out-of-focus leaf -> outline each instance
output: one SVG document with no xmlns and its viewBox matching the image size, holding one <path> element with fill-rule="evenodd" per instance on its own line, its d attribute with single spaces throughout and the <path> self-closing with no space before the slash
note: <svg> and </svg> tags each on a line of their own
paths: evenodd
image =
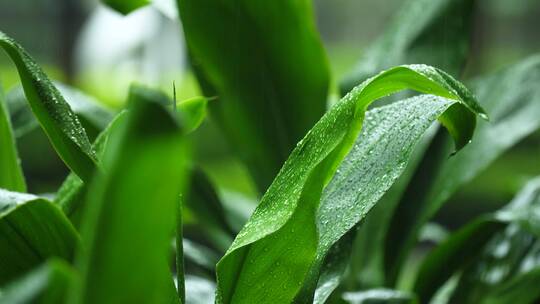
<svg viewBox="0 0 540 304">
<path fill-rule="evenodd" d="M 419 230 L 458 188 L 472 179 L 503 153 L 522 139 L 540 128 L 540 86 L 540 56 L 534 56 L 499 72 L 474 82 L 473 87 L 477 97 L 490 114 L 491 122 L 480 122 L 474 140 L 458 155 L 448 158 L 452 148 L 451 141 L 440 133 L 426 153 L 429 157 L 423 161 L 407 190 L 395 209 L 385 242 L 385 268 L 388 275 L 386 284 L 393 285 L 411 248 L 415 244 Z"/>
<path fill-rule="evenodd" d="M 55 200 L 74 223 L 79 223 L 78 218 L 80 215 L 80 208 L 84 201 L 84 196 L 87 189 L 79 178 L 75 174 L 71 173 L 66 179 L 58 191 Z M 138 85 L 132 85 L 129 94 L 128 102 L 141 101 L 153 102 L 168 106 L 172 105 L 172 100 L 159 90 L 153 89 Z M 119 130 L 125 122 L 126 111 L 118 114 L 100 134 L 93 144 L 93 148 L 96 152 L 97 158 L 102 162 L 102 158 L 109 145 L 108 143 L 111 133 L 119 132 Z M 203 119 L 202 115 L 200 111 L 184 111 L 182 107 L 178 108 L 179 117 L 182 121 L 182 129 L 184 133 L 188 133 L 186 128 L 193 132 L 194 125 L 184 123 L 183 120 L 192 122 Z M 102 166 L 106 169 L 111 165 L 107 163 L 102 163 Z M 195 117 L 190 116 L 193 114 Z"/>
<path fill-rule="evenodd" d="M 187 153 L 181 130 L 171 113 L 162 106 L 154 102 L 146 102 L 142 100 L 133 100 L 127 116 L 127 120 L 116 138 L 110 140 L 110 145 L 103 157 L 103 162 L 108 165 L 105 172 L 99 174 L 89 188 L 82 231 L 84 249 L 79 258 L 79 265 L 83 280 L 75 294 L 75 303 L 165 303 L 178 302 L 178 297 L 173 285 L 172 275 L 168 266 L 170 243 L 175 224 L 175 215 L 181 189 L 186 177 Z"/>
<path fill-rule="evenodd" d="M 418 274 L 414 288 L 422 303 L 427 303 L 435 293 L 452 275 L 478 259 L 487 243 L 492 239 L 495 234 L 501 231 L 510 224 L 516 223 L 534 231 L 540 237 L 540 178 L 530 182 L 506 208 L 495 214 L 481 217 L 451 235 L 449 239 L 434 249 L 426 258 L 422 264 Z"/>
<path fill-rule="evenodd" d="M 41 266 L 6 286 L 0 294 L 0 304 L 52 304 L 65 303 L 67 296 L 68 288 L 75 276 L 71 267 L 61 260 L 55 259 L 51 259 Z"/>
<path fill-rule="evenodd" d="M 33 195 L 11 192 L 0 189 L 0 286 L 36 267 L 50 257 L 58 257 L 71 262 L 73 252 L 79 241 L 79 236 L 69 221 L 58 207 L 46 200 Z"/>
<path fill-rule="evenodd" d="M 379 71 L 393 66 L 402 64 L 423 63 L 439 67 L 454 76 L 458 76 L 468 56 L 470 45 L 472 15 L 474 0 L 410 0 L 405 2 L 386 31 L 365 53 L 352 73 L 345 78 L 341 85 L 341 90 L 343 94 L 347 92 L 356 85 Z"/>
<path fill-rule="evenodd" d="M 521 221 L 508 225 L 505 230 L 497 233 L 479 253 L 479 257 L 464 269 L 450 299 L 450 303 L 532 303 L 538 296 L 537 290 L 533 289 L 526 292 L 522 289 L 536 281 L 537 271 L 540 267 L 540 241 L 539 237 L 540 229 L 540 178 L 534 178 L 525 188 L 509 207 L 500 212 L 500 216 L 504 219 L 510 219 L 516 215 Z M 510 295 L 514 296 L 515 301 L 510 302 Z M 512 289 L 511 294 L 506 295 L 501 292 L 508 292 Z M 524 293 L 519 295 L 520 289 Z M 527 278 L 532 280 L 526 283 Z"/>
<path fill-rule="evenodd" d="M 113 9 L 125 15 L 137 9 L 145 6 L 151 3 L 151 0 L 102 0 L 103 4 L 104 3 Z"/>
<path fill-rule="evenodd" d="M 6 52 L 15 64 L 18 70 L 27 99 L 34 114 L 56 150 L 66 165 L 82 179 L 88 181 L 96 167 L 95 153 L 92 148 L 84 129 L 78 119 L 60 93 L 52 84 L 50 80 L 42 70 L 26 52 L 23 48 L 12 39 L 0 31 L 0 45 Z"/>
<path fill-rule="evenodd" d="M 521 288 L 535 281 L 535 274 L 540 264 L 540 243 L 537 237 L 522 229 L 517 225 L 511 224 L 503 231 L 495 236 L 482 251 L 479 258 L 463 270 L 456 287 L 452 291 L 449 303 L 533 303 L 529 301 L 517 301 L 521 298 L 538 297 L 538 292 L 536 288 L 525 292 Z M 523 294 L 515 298 L 516 301 L 509 301 L 508 295 L 501 295 L 502 291 L 508 292 L 510 288 L 517 288 L 511 292 L 514 296 L 521 290 L 528 295 Z M 523 282 L 530 275 L 531 282 Z"/>
<path fill-rule="evenodd" d="M 227 221 L 226 214 L 221 201 L 216 191 L 207 176 L 199 169 L 195 168 L 192 171 L 190 182 L 190 187 L 188 195 L 185 200 L 185 207 L 190 214 L 196 219 L 198 224 L 195 229 L 203 231 L 205 237 L 215 245 L 220 250 L 226 251 L 232 242 L 235 233 Z"/>
<path fill-rule="evenodd" d="M 486 296 L 482 303 L 501 304 L 524 303 L 537 303 L 540 298 L 540 289 L 537 287 L 540 286 L 540 266 L 530 271 L 520 274 L 505 284 L 497 288 L 487 295 Z"/>
<path fill-rule="evenodd" d="M 26 190 L 26 185 L 22 170 L 18 156 L 10 119 L 9 114 L 6 108 L 2 86 L 0 83 L 0 169 L 0 188 L 12 191 L 25 192 Z"/>
<path fill-rule="evenodd" d="M 425 65 L 399 66 L 385 71 L 363 83 L 346 96 L 328 112 L 322 118 L 299 143 L 272 184 L 248 222 L 240 232 L 226 254 L 218 264 L 218 302 L 223 303 L 248 301 L 263 302 L 290 302 L 295 297 L 306 280 L 308 285 L 307 296 L 301 296 L 304 301 L 313 296 L 320 265 L 331 246 L 360 221 L 402 171 L 413 144 L 407 141 L 417 135 L 413 130 L 422 129 L 423 122 L 416 121 L 418 115 L 427 112 L 432 121 L 438 118 L 452 133 L 458 150 L 470 140 L 475 127 L 475 114 L 486 116 L 472 96 L 464 87 L 444 72 Z M 407 132 L 402 136 L 385 141 L 393 147 L 386 149 L 379 143 L 359 147 L 354 145 L 362 127 L 367 107 L 376 99 L 404 89 L 412 89 L 445 97 L 421 97 L 405 101 L 399 105 L 403 108 L 411 102 L 413 111 L 399 111 L 394 108 L 390 111 L 382 132 L 392 128 L 395 122 L 403 123 L 412 135 Z M 349 182 L 350 171 L 340 168 L 323 195 L 333 198 L 323 204 L 318 217 L 317 212 L 322 190 L 332 178 L 338 167 L 353 146 L 363 151 L 364 161 L 356 164 L 362 165 L 371 159 L 374 164 L 361 192 Z M 361 200 L 340 200 L 352 194 L 361 196 Z M 366 128 L 371 131 L 375 127 L 374 120 L 366 120 Z M 390 153 L 394 158 L 381 157 L 378 153 Z M 371 139 L 379 136 L 366 133 Z M 423 107 L 415 108 L 419 103 Z M 380 162 L 373 161 L 380 158 Z M 350 163 L 349 159 L 343 163 Z"/>
<path fill-rule="evenodd" d="M 178 102 L 180 103 L 177 105 L 179 113 L 183 126 L 183 128 L 186 133 L 190 133 L 197 129 L 202 123 L 206 117 L 207 113 L 207 106 L 208 100 L 204 97 L 195 97 Z"/>
<path fill-rule="evenodd" d="M 329 80 L 327 61 L 314 23 L 311 0 L 279 0 L 262 2 L 243 0 L 238 1 L 188 0 L 178 0 L 178 6 L 188 46 L 199 81 L 206 96 L 218 96 L 217 101 L 210 104 L 210 111 L 240 157 L 245 161 L 261 192 L 265 191 L 297 143 L 325 112 Z"/>
<path fill-rule="evenodd" d="M 386 289 L 375 289 L 371 290 L 356 292 L 347 292 L 343 294 L 343 298 L 347 303 L 354 304 L 414 304 L 418 303 L 414 295 L 406 292 L 394 290 Z"/>
</svg>

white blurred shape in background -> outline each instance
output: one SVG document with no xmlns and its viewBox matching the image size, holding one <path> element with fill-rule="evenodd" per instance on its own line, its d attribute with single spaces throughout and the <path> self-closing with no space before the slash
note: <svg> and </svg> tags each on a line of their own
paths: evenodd
<svg viewBox="0 0 540 304">
<path fill-rule="evenodd" d="M 102 5 L 98 4 L 90 15 L 82 29 L 77 42 L 75 52 L 75 61 L 79 85 L 111 106 L 119 107 L 126 99 L 130 83 L 136 82 L 155 87 L 160 87 L 168 93 L 172 93 L 172 81 L 180 82 L 186 66 L 186 54 L 181 26 L 178 20 L 174 0 L 155 0 L 153 4 L 124 16 Z"/>
</svg>

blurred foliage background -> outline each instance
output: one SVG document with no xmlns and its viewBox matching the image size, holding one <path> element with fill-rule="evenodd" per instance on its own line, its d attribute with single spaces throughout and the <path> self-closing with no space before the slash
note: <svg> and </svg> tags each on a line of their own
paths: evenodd
<svg viewBox="0 0 540 304">
<path fill-rule="evenodd" d="M 9 35 L 16 38 L 45 69 L 52 78 L 77 87 L 100 102 L 103 106 L 114 109 L 120 107 L 125 101 L 130 83 L 137 82 L 161 88 L 172 96 L 172 82 L 175 81 L 179 99 L 198 95 L 198 89 L 186 57 L 185 45 L 177 18 L 164 0 L 160 8 L 148 7 L 124 17 L 92 0 L 2 0 L 0 4 L 0 28 Z M 479 74 L 495 71 L 529 55 L 540 52 L 540 0 L 480 0 L 474 16 L 473 48 L 463 75 L 465 79 L 473 79 Z M 325 45 L 335 81 L 351 70 L 366 47 L 375 40 L 398 10 L 404 0 L 315 0 L 318 27 Z M 459 191 L 439 213 L 436 220 L 448 228 L 455 228 L 482 212 L 496 209 L 509 200 L 528 178 L 540 174 L 540 135 L 538 131 L 510 150 L 471 183 Z M 223 197 L 236 197 L 239 193 L 249 202 L 256 199 L 257 193 L 243 166 L 233 155 L 225 140 L 219 135 L 211 121 L 206 121 L 196 141 L 196 155 L 203 168 L 218 186 Z M 30 192 L 39 193 L 53 192 L 61 183 L 69 171 L 58 158 L 40 128 L 35 129 L 21 136 L 17 141 Z M 14 67 L 3 54 L 0 58 L 0 79 L 7 91 L 18 85 L 18 77 Z"/>
</svg>

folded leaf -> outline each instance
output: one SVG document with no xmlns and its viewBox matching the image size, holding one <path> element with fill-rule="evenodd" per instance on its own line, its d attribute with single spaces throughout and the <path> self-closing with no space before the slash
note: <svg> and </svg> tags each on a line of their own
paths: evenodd
<svg viewBox="0 0 540 304">
<path fill-rule="evenodd" d="M 374 44 L 369 47 L 354 70 L 344 80 L 341 84 L 341 90 L 343 94 L 349 91 L 356 85 L 381 70 L 402 64 L 423 63 L 439 67 L 454 76 L 458 76 L 468 56 L 470 47 L 473 7 L 476 0 L 409 0 L 404 3 L 390 25 Z"/>
<path fill-rule="evenodd" d="M 83 180 L 89 180 L 97 166 L 95 154 L 92 148 L 85 131 L 78 119 L 60 93 L 52 84 L 48 77 L 19 44 L 0 31 L 0 47 L 4 49 L 16 66 L 28 101 L 33 112 L 45 132 L 49 138 L 53 146 L 67 166 Z"/>
<path fill-rule="evenodd" d="M 22 170 L 18 156 L 9 114 L 6 107 L 2 86 L 0 85 L 0 169 L 0 188 L 1 188 L 13 191 L 26 192 L 26 185 Z"/>
<path fill-rule="evenodd" d="M 449 99 L 427 98 L 434 105 L 444 104 L 439 120 L 450 130 L 455 140 L 457 150 L 470 141 L 475 125 L 475 114 L 486 116 L 472 96 L 463 86 L 442 71 L 423 65 L 399 66 L 385 71 L 361 84 L 328 111 L 298 144 L 265 195 L 250 219 L 241 231 L 217 267 L 218 283 L 218 302 L 223 303 L 248 301 L 265 302 L 291 302 L 307 278 L 311 283 L 318 277 L 317 272 L 327 250 L 361 219 L 376 200 L 369 197 L 366 202 L 361 202 L 358 211 L 349 216 L 337 216 L 321 211 L 322 216 L 316 219 L 321 192 L 353 145 L 362 127 L 366 109 L 374 100 L 404 89 L 411 89 L 441 96 Z M 381 183 L 389 187 L 397 175 L 383 163 L 375 170 L 378 175 L 369 186 L 375 188 Z M 374 197 L 383 194 L 382 190 L 373 192 Z M 317 233 L 317 224 L 320 224 L 320 241 Z M 404 162 L 400 159 L 383 159 L 389 161 Z M 414 123 L 414 117 L 407 116 L 407 120 Z M 347 210 L 336 210 L 348 214 Z M 397 116 L 401 111 L 394 111 Z M 397 172 L 404 167 L 398 167 Z"/>
<path fill-rule="evenodd" d="M 44 262 L 51 257 L 58 257 L 68 261 L 72 260 L 74 251 L 79 241 L 79 236 L 69 221 L 59 208 L 47 200 L 28 194 L 12 192 L 0 189 L 0 286 L 13 279 L 24 274 Z"/>
<path fill-rule="evenodd" d="M 22 277 L 6 286 L 0 294 L 0 303 L 22 304 L 26 303 L 41 304 L 52 304 L 65 303 L 68 292 L 68 288 L 75 276 L 75 273 L 70 266 L 61 260 L 55 259 L 49 259 L 46 263 L 26 274 Z"/>
<path fill-rule="evenodd" d="M 230 141 L 233 148 L 246 163 L 260 191 L 265 191 L 296 144 L 325 112 L 329 78 L 326 58 L 314 24 L 311 0 L 284 0 L 264 1 L 242 0 L 178 0 L 178 6 L 188 46 L 199 82 L 206 96 L 217 96 L 217 100 L 209 105 L 210 111 L 222 131 Z"/>
<path fill-rule="evenodd" d="M 99 174 L 89 187 L 83 222 L 82 232 L 84 248 L 79 257 L 79 265 L 82 276 L 81 285 L 76 289 L 74 303 L 165 303 L 178 302 L 178 296 L 174 289 L 172 275 L 169 269 L 170 245 L 180 193 L 186 178 L 187 152 L 181 129 L 170 112 L 157 103 L 143 100 L 133 100 L 127 116 L 127 120 L 115 138 L 110 140 L 110 144 L 102 160 L 107 170 Z"/>
<path fill-rule="evenodd" d="M 477 97 L 490 114 L 491 123 L 480 122 L 476 136 L 470 145 L 460 153 L 450 158 L 447 157 L 452 150 L 452 142 L 442 134 L 438 135 L 426 153 L 427 157 L 420 165 L 416 175 L 395 209 L 385 242 L 385 268 L 388 275 L 386 283 L 390 286 L 394 284 L 405 260 L 416 240 L 420 229 L 440 208 L 458 188 L 471 180 L 507 150 L 531 133 L 540 128 L 540 87 L 536 84 L 540 83 L 540 56 L 536 55 L 490 76 L 477 80 L 473 84 Z"/>
</svg>

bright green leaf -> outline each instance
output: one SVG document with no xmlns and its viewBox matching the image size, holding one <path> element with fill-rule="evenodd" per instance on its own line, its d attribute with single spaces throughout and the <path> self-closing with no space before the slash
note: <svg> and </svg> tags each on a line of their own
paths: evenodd
<svg viewBox="0 0 540 304">
<path fill-rule="evenodd" d="M 79 265 L 82 276 L 82 282 L 75 294 L 75 303 L 169 303 L 178 301 L 168 263 L 170 256 L 170 243 L 175 224 L 175 217 L 180 198 L 180 193 L 186 178 L 187 152 L 181 129 L 169 110 L 156 103 L 143 100 L 133 100 L 127 116 L 127 120 L 115 138 L 110 140 L 111 145 L 103 156 L 106 172 L 100 173 L 89 187 L 82 229 L 84 249 L 79 258 Z"/>
<path fill-rule="evenodd" d="M 374 192 L 364 201 L 358 202 L 358 212 L 347 212 L 346 208 L 337 211 L 348 213 L 346 217 L 323 211 L 316 221 L 316 216 L 321 193 L 325 185 L 329 182 L 338 166 L 353 146 L 362 127 L 366 109 L 374 100 L 405 89 L 409 89 L 436 94 L 449 99 L 431 97 L 424 101 L 436 105 L 443 105 L 438 117 L 454 137 L 458 150 L 470 140 L 475 126 L 475 114 L 486 116 L 472 96 L 463 86 L 440 70 L 424 65 L 399 66 L 385 71 L 363 83 L 346 96 L 328 112 L 323 117 L 298 144 L 251 217 L 218 265 L 218 302 L 223 303 L 250 301 L 278 301 L 289 302 L 296 296 L 306 279 L 313 281 L 317 278 L 318 268 L 329 248 L 360 220 L 384 192 L 384 186 L 388 188 L 404 166 L 391 168 L 378 164 L 368 186 L 383 189 Z M 321 239 L 318 240 L 316 223 L 318 221 Z M 406 116 L 413 126 L 415 116 Z M 384 159 L 403 163 L 407 160 L 398 159 Z M 341 181 L 338 177 L 338 182 L 331 183 L 338 186 Z M 352 210 L 357 202 L 353 201 L 351 205 Z M 371 123 L 367 121 L 368 128 L 372 129 Z M 367 152 L 374 147 L 367 146 Z M 397 116 L 401 111 L 393 111 Z M 348 177 L 345 171 L 341 176 Z M 399 155 L 400 150 L 394 150 Z"/>
<path fill-rule="evenodd" d="M 50 80 L 42 70 L 18 43 L 0 31 L 0 45 L 6 52 L 15 64 L 18 70 L 27 99 L 33 112 L 59 155 L 67 165 L 71 169 L 82 179 L 88 181 L 97 165 L 95 155 L 84 129 L 78 119 L 60 93 L 52 84 Z"/>
<path fill-rule="evenodd" d="M 79 236 L 69 221 L 60 209 L 51 202 L 33 195 L 11 192 L 0 189 L 0 286 L 32 269 L 51 257 L 58 257 L 71 262 L 76 245 L 79 241 Z"/>
</svg>

